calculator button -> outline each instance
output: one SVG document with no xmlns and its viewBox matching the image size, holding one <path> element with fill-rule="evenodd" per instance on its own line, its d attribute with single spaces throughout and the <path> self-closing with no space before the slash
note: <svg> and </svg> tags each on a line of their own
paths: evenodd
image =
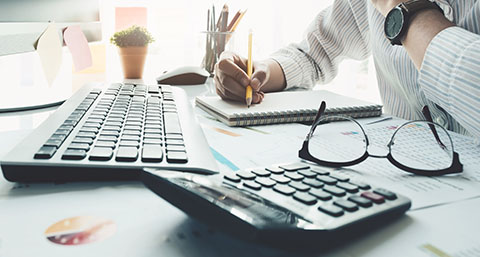
<svg viewBox="0 0 480 257">
<path fill-rule="evenodd" d="M 318 175 L 320 176 L 317 176 L 317 180 L 318 180 L 324 183 L 329 185 L 333 185 L 336 184 L 337 180 L 329 176 L 322 175 Z"/>
<path fill-rule="evenodd" d="M 327 185 L 323 187 L 323 190 L 336 196 L 344 196 L 346 193 L 347 192 L 343 189 L 333 186 L 332 186 Z"/>
<path fill-rule="evenodd" d="M 332 195 L 322 190 L 318 189 L 313 189 L 308 192 L 308 193 L 318 198 L 319 199 L 324 201 L 329 200 L 332 198 Z"/>
<path fill-rule="evenodd" d="M 269 178 L 261 177 L 257 177 L 255 181 L 263 186 L 267 187 L 271 187 L 275 185 L 276 183 L 275 181 Z"/>
<path fill-rule="evenodd" d="M 328 204 L 323 204 L 318 207 L 318 211 L 319 210 L 323 212 L 332 216 L 337 217 L 342 216 L 344 213 L 344 211 L 340 208 L 339 207 Z"/>
<path fill-rule="evenodd" d="M 307 165 L 302 163 L 291 163 L 293 164 L 280 165 L 279 167 L 287 171 L 295 171 L 303 169 L 307 169 L 311 168 Z"/>
<path fill-rule="evenodd" d="M 233 174 L 226 174 L 228 175 L 224 175 L 224 178 L 233 182 L 236 182 L 237 183 L 241 181 L 241 180 L 237 175 Z"/>
<path fill-rule="evenodd" d="M 285 170 L 279 167 L 271 166 L 273 167 L 268 167 L 265 169 L 271 172 L 271 173 L 278 174 L 282 174 L 284 171 Z"/>
<path fill-rule="evenodd" d="M 323 175 L 325 176 L 330 174 L 331 173 L 323 169 L 316 167 L 312 168 L 309 170 L 316 173 L 319 175 Z"/>
<path fill-rule="evenodd" d="M 293 196 L 294 199 L 308 205 L 312 205 L 316 203 L 317 201 L 315 197 L 307 193 L 301 192 L 296 192 Z"/>
<path fill-rule="evenodd" d="M 237 176 L 241 177 L 243 179 L 249 179 L 247 180 L 253 179 L 257 176 L 256 175 L 248 171 L 239 171 L 241 172 L 237 172 Z"/>
<path fill-rule="evenodd" d="M 293 180 L 301 180 L 305 177 L 301 175 L 296 172 L 285 172 L 284 176 L 285 176 Z"/>
<path fill-rule="evenodd" d="M 287 183 L 291 181 L 289 178 L 285 177 L 282 175 L 273 175 L 271 176 L 269 177 L 277 182 L 283 184 Z"/>
<path fill-rule="evenodd" d="M 353 202 L 347 200 L 341 199 L 334 201 L 334 204 L 342 208 L 347 211 L 352 212 L 358 210 L 358 206 Z"/>
<path fill-rule="evenodd" d="M 362 182 L 358 182 L 350 181 L 351 184 L 357 185 L 360 189 L 365 190 L 367 190 L 371 188 L 368 184 Z"/>
<path fill-rule="evenodd" d="M 309 170 L 299 170 L 298 173 L 308 178 L 315 178 L 317 174 Z"/>
<path fill-rule="evenodd" d="M 372 206 L 372 201 L 366 198 L 358 196 L 351 196 L 347 199 L 355 203 L 362 207 L 366 208 Z"/>
<path fill-rule="evenodd" d="M 350 179 L 340 174 L 334 173 L 332 173 L 331 172 L 330 177 L 332 177 L 338 180 L 339 181 L 344 182 L 348 182 L 349 180 Z"/>
<path fill-rule="evenodd" d="M 336 186 L 340 188 L 344 189 L 348 192 L 350 193 L 354 193 L 358 192 L 358 186 L 348 183 L 342 182 L 338 182 Z"/>
<path fill-rule="evenodd" d="M 371 192 L 366 191 L 368 192 L 362 192 L 361 196 L 373 201 L 375 203 L 380 204 L 384 202 L 384 197 L 378 194 Z"/>
<path fill-rule="evenodd" d="M 247 187 L 255 190 L 259 190 L 261 189 L 261 185 L 253 181 L 246 181 L 242 184 Z"/>
<path fill-rule="evenodd" d="M 290 186 L 300 191 L 307 191 L 311 188 L 309 186 L 300 182 L 297 181 L 293 181 L 289 183 L 289 187 Z"/>
<path fill-rule="evenodd" d="M 302 181 L 303 183 L 313 187 L 318 188 L 322 187 L 324 184 L 324 183 L 314 179 L 310 178 L 307 178 Z"/>
<path fill-rule="evenodd" d="M 251 172 L 259 176 L 269 176 L 270 174 L 271 173 L 264 169 L 254 169 L 252 170 L 251 171 Z"/>
<path fill-rule="evenodd" d="M 378 188 L 373 191 L 373 192 L 380 195 L 384 196 L 386 199 L 391 200 L 395 200 L 397 198 L 396 194 L 392 192 L 385 189 Z"/>
<path fill-rule="evenodd" d="M 294 193 L 296 190 L 293 188 L 286 185 L 280 184 L 278 184 L 274 186 L 273 189 L 278 192 L 286 195 L 290 195 Z"/>
</svg>

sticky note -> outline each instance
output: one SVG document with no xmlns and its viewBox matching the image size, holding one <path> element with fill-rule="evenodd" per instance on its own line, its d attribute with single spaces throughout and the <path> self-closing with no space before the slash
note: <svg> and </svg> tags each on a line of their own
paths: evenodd
<svg viewBox="0 0 480 257">
<path fill-rule="evenodd" d="M 92 64 L 92 58 L 89 46 L 88 47 L 88 42 L 80 26 L 70 26 L 65 29 L 63 33 L 64 41 L 70 52 L 72 56 L 73 64 L 74 62 L 75 71 L 79 71 L 91 66 Z"/>
<path fill-rule="evenodd" d="M 87 74 L 98 73 L 102 73 L 106 71 L 106 45 L 104 44 L 90 44 L 89 47 L 91 53 L 92 59 L 92 65 L 89 67 L 80 71 L 77 72 L 73 71 L 77 74 Z"/>
<path fill-rule="evenodd" d="M 52 21 L 41 35 L 37 41 L 36 46 L 36 52 L 38 53 L 44 74 L 46 79 L 49 86 L 51 86 L 57 75 L 60 69 L 62 61 L 62 44 L 56 25 Z"/>
<path fill-rule="evenodd" d="M 146 28 L 147 24 L 147 7 L 115 7 L 115 32 L 120 31 L 125 29 L 133 25 L 137 25 Z"/>
</svg>

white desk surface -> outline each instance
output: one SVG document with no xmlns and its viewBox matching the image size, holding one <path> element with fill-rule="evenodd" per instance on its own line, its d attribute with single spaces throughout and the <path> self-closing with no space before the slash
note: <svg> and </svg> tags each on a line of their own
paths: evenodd
<svg viewBox="0 0 480 257">
<path fill-rule="evenodd" d="M 0 175 L 0 257 L 9 256 L 174 256 L 300 256 L 300 253 L 287 253 L 241 241 L 210 228 L 192 219 L 151 192 L 138 182 L 102 182 L 55 184 L 35 184 L 25 185 L 8 182 Z M 477 232 L 480 228 L 480 198 L 474 198 L 408 212 L 405 216 L 389 226 L 370 234 L 366 234 L 363 238 L 327 253 L 308 254 L 307 256 L 458 256 L 466 257 L 480 256 L 480 243 Z M 65 246 L 53 244 L 46 239 L 44 233 L 49 226 L 61 220 L 79 216 L 93 216 L 111 220 L 117 229 L 113 235 L 103 241 L 77 246 Z M 5 153 L 45 119 L 54 109 L 0 115 L 0 158 Z M 204 85 L 184 87 L 191 98 L 206 91 Z"/>
</svg>

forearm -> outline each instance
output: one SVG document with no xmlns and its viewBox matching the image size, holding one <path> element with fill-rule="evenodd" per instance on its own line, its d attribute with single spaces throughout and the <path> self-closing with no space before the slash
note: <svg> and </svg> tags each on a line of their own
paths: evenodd
<svg viewBox="0 0 480 257">
<path fill-rule="evenodd" d="M 442 13 L 437 10 L 426 10 L 420 12 L 413 17 L 412 18 L 411 23 L 402 43 L 416 67 L 418 70 L 421 67 L 427 48 L 434 37 L 443 30 L 454 25 L 444 17 Z"/>
<path fill-rule="evenodd" d="M 269 77 L 267 80 L 266 84 L 262 87 L 262 91 L 265 92 L 275 92 L 284 90 L 286 88 L 286 84 L 285 75 L 279 63 L 272 59 L 269 59 L 265 61 L 265 62 L 268 67 L 269 73 Z"/>
</svg>

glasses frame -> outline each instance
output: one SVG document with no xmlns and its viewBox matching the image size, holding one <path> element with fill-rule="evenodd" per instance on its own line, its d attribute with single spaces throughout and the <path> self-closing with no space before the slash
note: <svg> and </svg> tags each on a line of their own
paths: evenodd
<svg viewBox="0 0 480 257">
<path fill-rule="evenodd" d="M 311 155 L 308 147 L 309 141 L 318 125 L 320 124 L 321 118 L 326 108 L 326 104 L 323 100 L 308 134 L 305 139 L 299 152 L 299 157 L 305 160 L 310 161 L 323 166 L 339 168 L 339 167 L 352 166 L 361 163 L 369 157 L 378 158 L 386 158 L 395 166 L 403 170 L 417 175 L 426 176 L 439 176 L 449 174 L 461 173 L 463 170 L 463 166 L 459 159 L 459 154 L 454 151 L 453 142 L 448 132 L 446 131 L 452 147 L 453 157 L 451 166 L 447 168 L 438 170 L 428 170 L 412 168 L 404 165 L 396 160 L 394 158 L 391 153 L 391 149 L 395 136 L 398 132 L 401 129 L 405 126 L 417 122 L 427 122 L 435 139 L 442 149 L 447 148 L 440 139 L 436 130 L 435 125 L 444 128 L 440 125 L 433 122 L 427 106 L 425 106 L 422 110 L 426 120 L 416 120 L 407 122 L 396 129 L 387 145 L 389 150 L 388 154 L 386 156 L 372 155 L 368 152 L 369 141 L 368 136 L 363 128 L 358 121 L 346 116 L 325 116 L 328 117 L 340 117 L 351 121 L 357 124 L 361 129 L 366 141 L 366 146 L 365 153 L 358 158 L 347 162 L 333 162 L 321 160 Z"/>
</svg>

